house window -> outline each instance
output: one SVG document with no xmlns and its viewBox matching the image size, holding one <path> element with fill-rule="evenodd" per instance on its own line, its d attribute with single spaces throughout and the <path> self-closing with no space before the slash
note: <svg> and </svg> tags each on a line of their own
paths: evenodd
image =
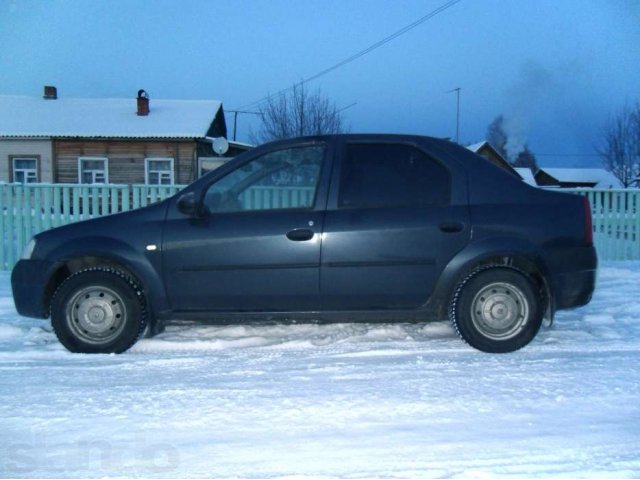
<svg viewBox="0 0 640 480">
<path fill-rule="evenodd" d="M 174 170 L 173 166 L 174 162 L 173 158 L 147 158 L 145 161 L 145 180 L 147 184 L 160 185 L 172 185 L 174 182 Z"/>
<path fill-rule="evenodd" d="M 38 159 L 33 157 L 12 157 L 12 163 L 13 181 L 17 183 L 34 183 L 38 182 Z"/>
<path fill-rule="evenodd" d="M 226 163 L 232 159 L 232 157 L 199 157 L 198 161 L 199 165 L 199 177 L 204 175 L 209 172 L 218 168 Z"/>
<path fill-rule="evenodd" d="M 92 184 L 96 183 L 103 184 L 108 183 L 108 159 L 101 157 L 80 157 L 78 160 L 78 171 L 79 183 L 84 184 Z"/>
</svg>

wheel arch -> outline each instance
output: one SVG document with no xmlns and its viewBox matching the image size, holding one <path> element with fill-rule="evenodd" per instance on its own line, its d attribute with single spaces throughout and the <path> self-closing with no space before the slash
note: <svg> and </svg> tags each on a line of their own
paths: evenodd
<svg viewBox="0 0 640 480">
<path fill-rule="evenodd" d="M 437 313 L 438 319 L 443 319 L 447 317 L 449 300 L 454 293 L 458 284 L 474 271 L 480 268 L 492 266 L 502 266 L 515 269 L 523 273 L 534 281 L 535 285 L 540 289 L 544 304 L 545 317 L 552 321 L 555 311 L 552 292 L 548 280 L 548 269 L 535 246 L 527 240 L 501 237 L 496 237 L 473 243 L 456 255 L 444 268 L 430 300 L 427 305 Z"/>
<path fill-rule="evenodd" d="M 66 243 L 50 253 L 50 258 L 56 258 L 46 277 L 47 281 L 44 294 L 44 307 L 49 310 L 54 293 L 62 282 L 75 273 L 93 267 L 108 267 L 116 269 L 129 276 L 139 284 L 143 290 L 151 320 L 155 317 L 157 312 L 167 310 L 163 284 L 160 279 L 159 260 L 158 265 L 154 265 L 150 259 L 142 255 L 131 246 L 123 242 L 110 238 L 95 237 Z"/>
</svg>

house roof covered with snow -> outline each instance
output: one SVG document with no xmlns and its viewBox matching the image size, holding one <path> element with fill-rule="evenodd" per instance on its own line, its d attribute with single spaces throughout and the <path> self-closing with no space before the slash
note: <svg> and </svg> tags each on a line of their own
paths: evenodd
<svg viewBox="0 0 640 480">
<path fill-rule="evenodd" d="M 485 158 L 496 165 L 504 169 L 516 177 L 521 178 L 507 160 L 487 141 L 483 141 L 465 147 L 468 148 L 467 149 Z"/>
<path fill-rule="evenodd" d="M 0 95 L 0 137 L 9 138 L 135 138 L 204 138 L 212 127 L 217 118 L 224 123 L 221 102 L 210 100 L 173 100 L 151 99 L 149 107 L 150 113 L 145 116 L 136 115 L 136 98 L 83 99 L 72 98 L 44 99 L 40 97 L 12 96 Z"/>
<path fill-rule="evenodd" d="M 485 146 L 490 146 L 490 145 L 487 141 L 483 141 L 470 145 L 469 144 L 466 148 L 470 150 L 475 153 L 478 153 L 480 149 Z"/>
<path fill-rule="evenodd" d="M 562 184 L 592 184 L 593 187 L 600 188 L 620 188 L 622 183 L 610 172 L 604 169 L 590 168 L 545 168 L 539 169 Z"/>
<path fill-rule="evenodd" d="M 516 172 L 518 173 L 525 183 L 526 183 L 533 186 L 537 186 L 537 183 L 533 174 L 532 170 L 529 168 L 515 168 Z"/>
</svg>

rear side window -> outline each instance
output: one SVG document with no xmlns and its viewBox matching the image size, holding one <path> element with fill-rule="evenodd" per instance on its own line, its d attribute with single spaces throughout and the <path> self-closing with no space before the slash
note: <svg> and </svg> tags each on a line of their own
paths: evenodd
<svg viewBox="0 0 640 480">
<path fill-rule="evenodd" d="M 413 146 L 401 144 L 356 143 L 348 145 L 342 165 L 338 201 L 339 208 L 374 208 L 397 207 L 416 207 L 448 204 L 450 196 L 450 175 L 445 167 Z"/>
</svg>

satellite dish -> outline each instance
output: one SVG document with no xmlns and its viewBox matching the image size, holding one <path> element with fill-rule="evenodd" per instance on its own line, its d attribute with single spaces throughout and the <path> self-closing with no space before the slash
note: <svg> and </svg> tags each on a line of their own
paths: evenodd
<svg viewBox="0 0 640 480">
<path fill-rule="evenodd" d="M 212 148 L 214 152 L 218 155 L 223 155 L 228 151 L 229 147 L 229 145 L 227 141 L 224 137 L 215 137 L 212 142 Z"/>
</svg>

